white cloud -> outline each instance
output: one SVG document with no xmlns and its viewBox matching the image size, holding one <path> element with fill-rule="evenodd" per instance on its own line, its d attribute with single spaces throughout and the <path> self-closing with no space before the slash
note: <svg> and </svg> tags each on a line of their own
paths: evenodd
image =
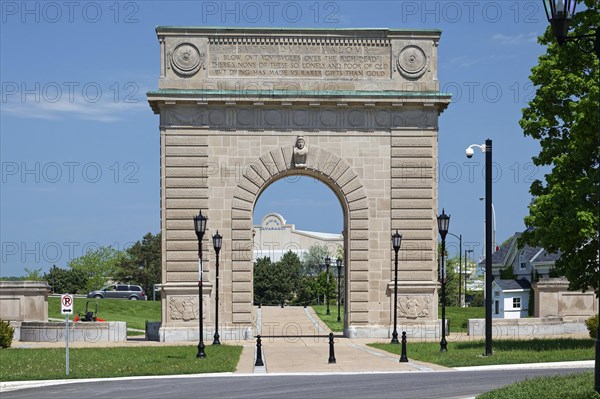
<svg viewBox="0 0 600 399">
<path fill-rule="evenodd" d="M 108 123 L 123 120 L 129 117 L 131 112 L 148 111 L 149 109 L 146 101 L 134 99 L 129 102 L 123 101 L 117 102 L 102 98 L 96 102 L 85 100 L 81 97 L 70 98 L 67 96 L 60 97 L 57 101 L 46 99 L 41 96 L 34 98 L 33 96 L 27 97 L 23 100 L 21 96 L 17 96 L 11 101 L 4 102 L 0 113 L 20 118 L 52 120 L 62 120 L 69 119 L 95 121 Z"/>
<path fill-rule="evenodd" d="M 496 42 L 503 45 L 517 45 L 528 44 L 537 42 L 538 33 L 534 32 L 527 33 L 522 33 L 514 35 L 508 35 L 499 33 L 492 36 L 492 41 Z"/>
</svg>

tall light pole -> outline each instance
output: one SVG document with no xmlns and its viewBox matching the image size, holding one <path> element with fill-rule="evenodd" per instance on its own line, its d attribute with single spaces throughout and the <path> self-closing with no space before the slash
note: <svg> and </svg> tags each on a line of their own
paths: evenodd
<svg viewBox="0 0 600 399">
<path fill-rule="evenodd" d="M 329 294 L 329 268 L 331 263 L 331 259 L 328 255 L 325 259 L 326 271 L 326 315 L 330 315 Z"/>
<path fill-rule="evenodd" d="M 213 241 L 213 246 L 216 253 L 216 262 L 215 266 L 216 270 L 216 278 L 215 283 L 216 287 L 215 304 L 215 330 L 213 342 L 213 345 L 221 345 L 219 334 L 219 324 L 218 320 L 219 312 L 219 255 L 222 245 L 222 237 L 218 232 L 212 237 Z"/>
<path fill-rule="evenodd" d="M 473 248 L 469 250 L 465 249 L 465 265 L 464 269 L 465 271 L 464 284 L 464 288 L 465 298 L 464 305 L 466 308 L 466 304 L 467 286 L 467 279 L 468 271 L 467 273 L 468 259 L 468 254 L 474 252 Z"/>
<path fill-rule="evenodd" d="M 398 303 L 397 299 L 398 261 L 398 252 L 400 248 L 402 239 L 402 235 L 399 234 L 397 230 L 392 236 L 392 245 L 395 253 L 394 268 L 395 271 L 394 276 L 394 317 L 393 315 L 394 326 L 391 343 L 395 344 L 399 343 L 398 337 L 397 326 L 397 309 Z"/>
<path fill-rule="evenodd" d="M 473 147 L 479 148 L 481 152 L 485 152 L 485 216 L 486 223 L 485 240 L 485 317 L 486 322 L 485 331 L 485 356 L 492 356 L 492 283 L 493 279 L 492 270 L 492 223 L 487 222 L 492 220 L 492 140 L 488 138 L 484 144 L 480 145 L 474 144 L 468 147 L 465 152 L 467 157 L 470 158 L 474 155 Z"/>
<path fill-rule="evenodd" d="M 204 350 L 205 348 L 203 341 L 203 295 L 202 291 L 203 287 L 202 241 L 202 240 L 206 230 L 206 226 L 208 218 L 202 215 L 200 209 L 199 215 L 194 217 L 194 226 L 198 241 L 198 247 L 199 273 L 198 277 L 199 297 L 199 340 L 197 358 L 202 358 L 207 357 Z"/>
<path fill-rule="evenodd" d="M 341 322 L 340 307 L 341 301 L 340 303 L 341 297 L 341 277 L 342 259 L 338 257 L 336 260 L 337 272 L 338 287 L 337 288 L 337 322 Z"/>
<path fill-rule="evenodd" d="M 588 53 L 593 51 L 600 61 L 600 26 L 596 27 L 595 34 L 572 36 L 568 36 L 569 25 L 575 12 L 577 1 L 571 0 L 544 0 L 544 5 L 548 20 L 552 27 L 558 43 L 561 47 L 564 43 L 571 41 L 576 43 L 581 51 Z M 595 391 L 600 393 L 600 330 L 599 328 L 596 336 L 595 359 L 595 372 L 594 379 Z M 600 216 L 598 219 L 597 234 L 596 238 L 599 251 L 596 259 L 600 259 Z M 594 45 L 592 51 L 579 46 L 579 42 L 590 42 Z M 599 281 L 598 292 L 599 308 L 600 310 L 600 264 L 598 265 Z M 597 140 L 596 150 L 600 149 L 600 122 Z M 596 162 L 600 162 L 600 154 L 597 154 Z M 599 122 L 600 120 L 600 108 L 599 110 Z"/>
<path fill-rule="evenodd" d="M 492 239 L 493 247 L 493 252 L 497 251 L 496 250 L 497 245 L 496 236 L 496 217 L 495 208 L 493 204 L 493 202 L 491 206 L 492 208 L 492 219 L 493 235 Z M 480 197 L 479 199 L 480 201 L 484 201 L 486 197 Z"/>
<path fill-rule="evenodd" d="M 444 209 L 442 214 L 437 217 L 438 229 L 440 235 L 442 239 L 441 250 L 441 264 L 440 269 L 441 273 L 442 295 L 442 337 L 440 343 L 440 352 L 447 352 L 446 331 L 446 327 L 445 325 L 446 321 L 445 314 L 446 300 L 445 295 L 446 279 L 445 256 L 445 241 L 449 226 L 450 216 L 445 214 Z"/>
<path fill-rule="evenodd" d="M 462 300 L 461 290 L 462 284 L 462 234 L 458 235 L 458 236 L 452 233 L 447 233 L 459 239 L 459 280 L 458 289 L 459 287 L 458 294 L 458 305 L 461 306 Z M 465 290 L 465 294 L 466 296 L 466 292 Z"/>
</svg>

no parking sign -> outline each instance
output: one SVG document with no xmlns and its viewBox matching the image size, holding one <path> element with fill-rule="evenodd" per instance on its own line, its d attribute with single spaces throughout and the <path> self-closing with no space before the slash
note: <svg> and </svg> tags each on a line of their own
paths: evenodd
<svg viewBox="0 0 600 399">
<path fill-rule="evenodd" d="M 69 376 L 69 318 L 68 314 L 73 314 L 73 303 L 74 305 L 73 295 L 67 294 L 63 294 L 61 297 L 61 313 L 67 316 L 65 318 L 65 322 L 66 354 L 66 375 Z"/>
<path fill-rule="evenodd" d="M 61 313 L 64 314 L 72 314 L 73 312 L 73 296 L 69 294 L 65 294 L 61 296 Z"/>
</svg>

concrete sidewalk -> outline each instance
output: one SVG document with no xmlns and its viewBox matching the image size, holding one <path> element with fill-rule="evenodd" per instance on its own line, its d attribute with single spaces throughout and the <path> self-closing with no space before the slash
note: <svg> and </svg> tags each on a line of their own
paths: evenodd
<svg viewBox="0 0 600 399">
<path fill-rule="evenodd" d="M 264 306 L 257 311 L 258 319 L 256 330 L 262 337 L 262 356 L 265 366 L 251 369 L 256 373 L 298 373 L 333 372 L 372 372 L 427 371 L 445 369 L 439 366 L 419 362 L 399 363 L 399 357 L 367 346 L 372 340 L 355 340 L 339 337 L 334 339 L 335 364 L 329 364 L 329 334 L 331 330 L 317 317 L 312 308 Z M 238 367 L 238 372 L 252 372 L 246 361 L 255 359 L 255 345 L 246 346 Z"/>
</svg>

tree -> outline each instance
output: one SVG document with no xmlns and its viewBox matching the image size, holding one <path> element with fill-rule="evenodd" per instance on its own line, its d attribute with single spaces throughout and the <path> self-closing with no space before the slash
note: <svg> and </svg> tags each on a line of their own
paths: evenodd
<svg viewBox="0 0 600 399">
<path fill-rule="evenodd" d="M 324 262 L 324 259 L 328 256 L 330 256 L 326 246 L 322 246 L 318 244 L 314 244 L 309 247 L 308 251 L 303 253 L 302 264 L 303 268 L 302 270 L 303 274 L 308 275 L 316 276 L 320 272 L 321 266 Z"/>
<path fill-rule="evenodd" d="M 271 296 L 269 292 L 271 284 L 271 271 L 272 263 L 269 257 L 263 257 L 257 259 L 254 264 L 253 275 L 254 287 L 254 303 L 261 303 L 266 302 L 266 298 Z"/>
<path fill-rule="evenodd" d="M 42 274 L 42 270 L 41 268 L 35 269 L 24 268 L 26 274 L 22 280 L 29 281 L 43 281 L 44 279 Z"/>
<path fill-rule="evenodd" d="M 459 306 L 458 298 L 459 286 L 459 274 L 456 270 L 459 264 L 459 259 L 456 257 L 452 258 L 445 258 L 446 276 L 446 285 L 445 290 L 446 302 L 446 306 Z M 442 304 L 441 285 L 438 297 L 439 302 L 440 306 Z M 439 263 L 437 267 L 441 267 L 441 258 Z M 438 276 L 440 275 L 438 269 Z"/>
<path fill-rule="evenodd" d="M 70 294 L 89 292 L 85 290 L 88 282 L 88 278 L 85 272 L 79 269 L 70 269 L 70 270 L 59 268 L 55 265 L 48 271 L 50 272 L 44 274 L 44 279 L 51 287 L 51 292 L 61 294 L 68 293 L 72 293 Z"/>
<path fill-rule="evenodd" d="M 276 286 L 282 300 L 289 300 L 294 298 L 298 290 L 301 286 L 302 270 L 302 263 L 299 257 L 293 251 L 288 251 L 283 256 L 280 261 L 276 263 Z"/>
<path fill-rule="evenodd" d="M 313 276 L 305 275 L 301 277 L 299 286 L 297 290 L 297 294 L 295 299 L 297 303 L 304 305 L 308 305 L 317 297 L 316 288 L 316 280 Z"/>
<path fill-rule="evenodd" d="M 552 171 L 545 176 L 545 181 L 537 180 L 532 183 L 530 191 L 534 198 L 525 221 L 529 229 L 521 236 L 520 245 L 543 246 L 548 252 L 560 252 L 561 256 L 555 266 L 558 272 L 568 278 L 571 289 L 585 290 L 589 287 L 598 287 L 598 253 L 599 163 L 598 128 L 599 66 L 597 56 L 580 51 L 574 43 L 568 43 L 560 48 L 550 28 L 537 41 L 543 45 L 547 45 L 547 53 L 539 57 L 539 64 L 532 69 L 531 79 L 536 88 L 535 96 L 524 110 L 520 123 L 525 135 L 540 141 L 541 151 L 533 160 L 535 166 L 550 166 Z M 576 13 L 572 22 L 573 34 L 591 34 L 600 23 L 600 3 L 596 0 L 585 0 L 586 9 Z"/>
<path fill-rule="evenodd" d="M 336 279 L 333 273 L 330 268 L 329 276 L 329 280 L 328 279 L 326 270 L 318 274 L 315 283 L 315 292 L 325 300 L 325 296 L 330 301 L 337 299 L 336 288 L 337 286 Z"/>
<path fill-rule="evenodd" d="M 293 299 L 302 288 L 302 275 L 301 273 L 302 263 L 299 258 L 295 253 L 288 251 L 284 255 L 280 261 L 275 263 L 271 262 L 270 258 L 266 257 L 258 259 L 254 265 L 254 301 L 259 303 L 270 304 L 277 304 L 283 301 Z"/>
<path fill-rule="evenodd" d="M 139 240 L 125 251 L 125 256 L 121 258 L 114 276 L 118 280 L 125 283 L 131 283 L 141 285 L 148 296 L 153 290 L 153 285 L 161 282 L 162 261 L 161 238 L 161 233 L 154 235 L 151 233 L 147 233 L 140 242 Z"/>
<path fill-rule="evenodd" d="M 115 249 L 110 246 L 103 246 L 96 249 L 90 249 L 87 253 L 80 257 L 72 259 L 67 265 L 73 270 L 78 270 L 84 274 L 88 279 L 87 283 L 84 288 L 84 293 L 101 288 L 108 284 L 109 280 L 113 279 L 117 272 L 118 266 L 125 255 L 122 251 Z"/>
<path fill-rule="evenodd" d="M 459 288 L 459 274 L 457 271 L 459 264 L 459 260 L 458 256 L 449 259 L 447 255 L 448 251 L 446 250 L 445 260 L 446 278 L 445 290 L 446 298 L 446 306 L 459 306 L 458 296 Z M 438 276 L 442 276 L 439 269 L 441 266 L 441 243 L 438 243 Z M 440 280 L 438 295 L 438 300 L 440 307 L 442 303 L 441 284 Z"/>
</svg>

